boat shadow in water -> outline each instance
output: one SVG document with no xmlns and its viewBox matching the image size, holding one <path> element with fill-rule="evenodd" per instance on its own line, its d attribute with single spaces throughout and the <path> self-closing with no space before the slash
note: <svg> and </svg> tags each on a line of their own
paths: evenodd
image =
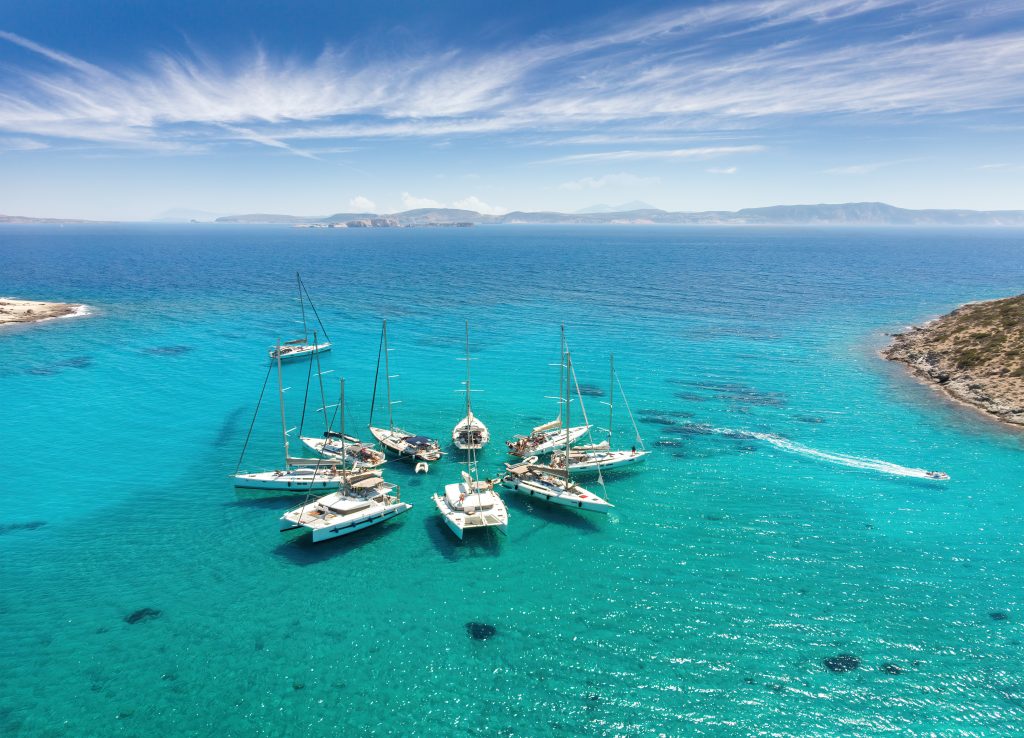
<svg viewBox="0 0 1024 738">
<path fill-rule="evenodd" d="M 517 519 L 532 518 L 544 523 L 570 527 L 584 533 L 598 533 L 602 529 L 590 516 L 599 517 L 593 513 L 582 512 L 572 508 L 552 504 L 531 499 L 519 493 L 510 492 L 502 496 L 511 514 L 513 510 L 517 513 Z M 607 517 L 601 514 L 601 518 Z"/>
<path fill-rule="evenodd" d="M 488 529 L 467 531 L 463 540 L 457 539 L 440 515 L 434 514 L 423 518 L 424 528 L 433 546 L 447 561 L 456 562 L 467 557 L 484 556 L 499 556 L 501 552 L 503 535 L 497 531 Z"/>
<path fill-rule="evenodd" d="M 372 545 L 380 538 L 389 534 L 392 529 L 403 524 L 401 520 L 391 520 L 352 534 L 314 543 L 310 531 L 290 531 L 280 533 L 284 538 L 280 544 L 273 549 L 273 553 L 296 565 L 305 566 L 317 564 L 330 560 L 366 545 Z"/>
</svg>

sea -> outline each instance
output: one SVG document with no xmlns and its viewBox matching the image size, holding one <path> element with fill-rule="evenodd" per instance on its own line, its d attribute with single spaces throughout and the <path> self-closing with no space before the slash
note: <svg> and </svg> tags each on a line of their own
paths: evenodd
<svg viewBox="0 0 1024 738">
<path fill-rule="evenodd" d="M 0 227 L 0 295 L 89 304 L 90 315 L 0 330 L 0 736 L 229 736 L 1011 735 L 1024 731 L 1024 435 L 945 399 L 878 355 L 889 335 L 960 305 L 1024 292 L 1024 229 L 513 226 L 345 230 L 209 224 L 6 226 Z M 235 490 L 230 475 L 282 464 L 281 420 L 269 347 L 303 334 L 295 274 L 299 272 L 317 310 L 306 318 L 333 346 L 312 375 L 309 361 L 283 366 L 284 401 L 292 453 L 301 453 L 298 433 L 318 435 L 345 379 L 347 431 L 366 438 L 383 318 L 388 322 L 393 420 L 404 429 L 441 439 L 447 455 L 422 475 L 400 461 L 383 467 L 413 510 L 388 524 L 316 545 L 305 532 L 279 532 L 279 516 L 303 496 Z M 642 467 L 582 480 L 616 506 L 607 516 L 559 508 L 506 492 L 510 530 L 452 536 L 430 499 L 465 468 L 449 434 L 463 414 L 464 322 L 469 321 L 475 411 L 493 433 L 479 470 L 496 477 L 507 460 L 503 440 L 557 416 L 561 324 L 583 392 L 571 411 L 622 448 L 641 443 L 652 452 Z M 609 424 L 609 355 L 622 385 Z M 925 470 L 948 472 L 949 482 L 927 479 Z M 379 385 L 374 420 L 387 408 Z"/>
</svg>

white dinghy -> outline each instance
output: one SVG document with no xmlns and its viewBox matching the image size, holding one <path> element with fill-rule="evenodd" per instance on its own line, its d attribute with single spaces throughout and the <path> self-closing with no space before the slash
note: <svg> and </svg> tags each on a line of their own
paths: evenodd
<svg viewBox="0 0 1024 738">
<path fill-rule="evenodd" d="M 393 414 L 393 405 L 398 403 L 391 400 L 391 377 L 389 367 L 387 329 L 387 321 L 385 320 L 382 327 L 381 343 L 379 351 L 370 416 L 369 430 L 376 440 L 403 460 L 414 462 L 431 462 L 439 460 L 443 454 L 437 441 L 428 437 L 411 433 L 394 425 Z M 376 398 L 376 391 L 381 365 L 381 355 L 384 361 L 388 424 L 387 428 L 373 426 L 373 414 Z"/>
<path fill-rule="evenodd" d="M 453 443 L 459 450 L 478 450 L 484 447 L 490 440 L 490 434 L 486 425 L 473 413 L 471 399 L 471 377 L 470 366 L 471 358 L 469 348 L 469 333 L 468 320 L 465 325 L 466 335 L 466 376 L 464 393 L 466 393 L 466 416 L 457 423 L 452 432 Z"/>
<path fill-rule="evenodd" d="M 326 331 L 298 273 L 296 273 L 303 327 L 303 337 L 284 342 L 269 351 L 270 360 L 290 361 L 309 357 L 324 352 L 330 351 L 332 346 Z M 323 342 L 314 341 L 309 343 L 309 333 L 305 310 L 305 303 L 307 299 L 316 317 L 324 336 L 327 340 Z"/>
</svg>

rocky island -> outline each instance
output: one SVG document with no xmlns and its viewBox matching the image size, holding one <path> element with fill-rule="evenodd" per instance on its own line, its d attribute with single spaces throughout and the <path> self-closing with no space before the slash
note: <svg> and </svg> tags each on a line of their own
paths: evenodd
<svg viewBox="0 0 1024 738">
<path fill-rule="evenodd" d="M 30 323 L 57 318 L 68 317 L 85 314 L 86 306 L 78 304 L 36 301 L 23 300 L 0 297 L 0 326 L 11 324 Z"/>
<path fill-rule="evenodd" d="M 1024 294 L 1015 297 L 966 304 L 946 315 L 893 337 L 893 341 L 882 354 L 888 359 L 905 363 L 915 376 L 940 389 L 953 399 L 969 404 L 1006 423 L 1024 426 Z"/>
</svg>

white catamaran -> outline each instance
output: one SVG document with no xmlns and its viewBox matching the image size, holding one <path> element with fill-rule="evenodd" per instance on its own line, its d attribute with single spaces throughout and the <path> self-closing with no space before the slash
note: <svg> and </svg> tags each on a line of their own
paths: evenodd
<svg viewBox="0 0 1024 738">
<path fill-rule="evenodd" d="M 465 329 L 466 335 L 466 378 L 465 382 L 466 404 L 466 416 L 457 423 L 452 432 L 453 443 L 459 450 L 479 450 L 489 442 L 490 436 L 487 426 L 473 413 L 471 401 L 471 379 L 470 364 L 471 360 L 469 348 L 469 332 L 468 321 L 466 321 Z"/>
<path fill-rule="evenodd" d="M 615 372 L 613 354 L 610 359 L 609 417 L 608 436 L 604 441 L 596 444 L 573 446 L 567 451 L 553 452 L 549 463 L 552 468 L 565 471 L 567 458 L 569 471 L 580 473 L 605 471 L 634 465 L 643 461 L 649 453 L 645 448 L 624 392 Z M 617 385 L 634 430 L 635 444 L 628 450 L 612 450 L 614 406 L 614 398 Z M 581 406 L 583 404 L 578 382 L 573 373 L 573 379 Z"/>
<path fill-rule="evenodd" d="M 571 478 L 571 470 L 561 470 L 545 465 L 538 465 L 536 455 L 515 464 L 506 464 L 506 472 L 501 481 L 502 485 L 508 489 L 537 498 L 553 504 L 606 514 L 614 506 L 602 497 L 579 485 Z M 571 397 L 568 388 L 573 373 L 570 352 L 565 352 L 566 393 L 564 398 L 565 408 L 565 429 L 570 427 L 570 403 Z M 565 454 L 568 455 L 571 448 L 571 442 L 567 433 L 564 437 Z M 603 479 L 598 468 L 598 481 L 603 486 Z"/>
<path fill-rule="evenodd" d="M 384 447 L 406 460 L 416 462 L 431 462 L 439 460 L 443 454 L 437 441 L 428 437 L 414 434 L 396 427 L 393 420 L 393 403 L 391 397 L 391 389 L 388 353 L 387 324 L 385 319 L 382 328 L 381 345 L 379 351 L 373 398 L 371 406 L 369 429 L 371 433 Z M 381 360 L 383 354 L 385 374 L 388 428 L 373 426 L 373 410 L 375 405 L 377 380 L 379 376 Z"/>
<path fill-rule="evenodd" d="M 342 480 L 342 474 L 336 468 L 335 462 L 322 459 L 311 459 L 293 458 L 289 456 L 289 444 L 285 413 L 284 392 L 281 367 L 281 357 L 276 360 L 277 368 L 282 438 L 285 466 L 281 469 L 259 472 L 240 472 L 241 466 L 250 437 L 247 436 L 233 479 L 235 487 L 244 489 L 283 490 L 302 492 L 317 490 L 338 489 Z M 270 368 L 262 388 L 265 390 Z M 255 412 L 259 412 L 259 402 Z M 261 401 L 264 394 L 261 390 Z"/>
<path fill-rule="evenodd" d="M 297 271 L 296 275 L 303 326 L 303 337 L 280 343 L 274 348 L 270 350 L 269 355 L 272 360 L 281 360 L 288 361 L 308 357 L 331 350 L 331 344 L 327 333 Z M 307 300 L 327 341 L 309 343 L 309 331 L 306 317 L 305 304 Z"/>
<path fill-rule="evenodd" d="M 534 455 L 541 455 L 549 453 L 561 446 L 575 442 L 589 430 L 589 424 L 574 427 L 562 425 L 562 415 L 560 411 L 558 417 L 554 420 L 533 428 L 529 435 L 518 435 L 506 442 L 510 454 L 523 458 Z M 567 353 L 564 324 L 561 329 L 560 371 L 559 376 L 559 395 L 557 399 L 561 402 L 565 390 L 564 379 L 565 358 Z"/>
<path fill-rule="evenodd" d="M 346 469 L 342 452 L 342 465 L 338 473 L 341 477 L 341 482 L 337 491 L 312 501 L 307 500 L 303 505 L 287 512 L 280 518 L 280 531 L 305 528 L 311 531 L 313 541 L 318 542 L 346 535 L 392 519 L 412 508 L 411 504 L 401 501 L 398 486 L 383 480 L 380 470 L 366 470 Z M 342 379 L 341 397 L 342 411 L 341 443 L 345 444 L 344 425 L 344 387 Z"/>
</svg>

